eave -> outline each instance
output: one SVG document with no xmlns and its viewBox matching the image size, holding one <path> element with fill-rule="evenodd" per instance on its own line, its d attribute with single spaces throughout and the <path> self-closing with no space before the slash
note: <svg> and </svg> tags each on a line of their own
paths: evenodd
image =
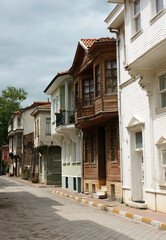
<svg viewBox="0 0 166 240">
<path fill-rule="evenodd" d="M 48 95 L 52 95 L 53 92 L 66 80 L 68 80 L 66 79 L 72 80 L 72 78 L 69 72 L 67 73 L 61 74 L 57 74 L 54 78 L 46 88 L 44 91 L 44 93 L 46 93 Z"/>
<path fill-rule="evenodd" d="M 108 29 L 118 29 L 124 22 L 124 5 L 120 4 L 118 4 L 109 15 L 105 20 Z"/>
<path fill-rule="evenodd" d="M 102 124 L 109 120 L 113 118 L 118 117 L 118 112 L 116 109 L 115 111 L 107 112 L 100 112 L 99 114 L 95 114 L 90 116 L 85 117 L 81 117 L 77 119 L 77 123 L 75 124 L 76 128 L 83 129 L 84 129 L 94 126 Z"/>
</svg>

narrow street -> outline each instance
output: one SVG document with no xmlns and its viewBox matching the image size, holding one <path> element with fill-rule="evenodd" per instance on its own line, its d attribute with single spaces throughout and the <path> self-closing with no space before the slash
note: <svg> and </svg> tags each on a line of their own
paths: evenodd
<svg viewBox="0 0 166 240">
<path fill-rule="evenodd" d="M 39 240 L 44 239 L 50 240 L 51 239 L 59 239 L 68 240 L 72 239 L 101 240 L 110 239 L 123 240 L 138 239 L 145 240 L 166 239 L 166 232 L 144 224 L 140 223 L 115 215 L 111 213 L 102 211 L 97 209 L 57 195 L 50 192 L 50 188 L 36 188 L 19 182 L 11 178 L 0 177 L 0 215 L 1 219 L 0 224 L 0 239 L 4 240 L 9 239 L 35 239 Z"/>
</svg>

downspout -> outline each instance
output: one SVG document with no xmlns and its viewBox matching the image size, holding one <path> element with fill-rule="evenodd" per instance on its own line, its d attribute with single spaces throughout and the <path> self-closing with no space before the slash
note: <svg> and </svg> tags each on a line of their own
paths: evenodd
<svg viewBox="0 0 166 240">
<path fill-rule="evenodd" d="M 81 129 L 80 132 L 80 141 L 81 145 L 80 143 L 81 152 L 80 150 L 81 154 L 80 153 L 81 161 L 81 193 L 85 192 L 84 191 L 84 177 L 83 179 L 84 175 L 84 171 L 83 156 L 83 133 Z"/>
<path fill-rule="evenodd" d="M 123 203 L 124 200 L 123 195 L 123 189 L 122 191 L 123 183 L 123 162 L 122 145 L 122 141 L 123 133 L 122 122 L 121 105 L 121 91 L 119 87 L 121 82 L 120 75 L 120 60 L 119 43 L 119 33 L 118 29 L 109 29 L 110 32 L 116 34 L 116 50 L 117 66 L 117 79 L 118 95 L 118 108 L 119 124 L 119 131 L 120 147 L 120 164 L 121 180 L 121 202 Z"/>
</svg>

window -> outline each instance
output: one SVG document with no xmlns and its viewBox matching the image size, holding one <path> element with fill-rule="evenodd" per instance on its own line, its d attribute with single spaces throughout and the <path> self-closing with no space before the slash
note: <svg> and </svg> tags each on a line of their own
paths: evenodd
<svg viewBox="0 0 166 240">
<path fill-rule="evenodd" d="M 100 68 L 99 64 L 95 66 L 95 93 L 96 97 L 100 96 Z"/>
<path fill-rule="evenodd" d="M 162 161 L 163 175 L 163 182 L 166 183 L 166 149 L 164 149 L 163 151 L 162 149 L 162 153 L 161 156 L 162 154 L 161 158 L 162 156 Z"/>
<path fill-rule="evenodd" d="M 21 148 L 21 136 L 18 136 L 17 139 L 17 147 L 20 148 Z"/>
<path fill-rule="evenodd" d="M 75 85 L 75 108 L 77 109 L 79 101 L 79 90 L 78 81 Z"/>
<path fill-rule="evenodd" d="M 66 141 L 63 141 L 62 150 L 62 162 L 65 163 L 66 163 Z"/>
<path fill-rule="evenodd" d="M 76 161 L 76 143 L 72 142 L 72 162 L 75 163 Z"/>
<path fill-rule="evenodd" d="M 70 163 L 70 146 L 68 142 L 66 142 L 66 163 Z"/>
<path fill-rule="evenodd" d="M 21 119 L 19 118 L 18 117 L 17 122 L 18 127 L 20 127 Z"/>
<path fill-rule="evenodd" d="M 163 0 L 156 0 L 156 13 L 157 13 L 161 10 L 163 9 Z"/>
<path fill-rule="evenodd" d="M 141 28 L 141 22 L 140 7 L 140 0 L 135 0 L 134 3 L 134 19 L 133 17 L 134 21 L 135 32 L 138 32 Z"/>
<path fill-rule="evenodd" d="M 117 163 L 118 159 L 118 141 L 117 132 L 117 128 L 111 128 L 110 131 L 110 145 L 111 157 L 111 161 L 115 162 L 116 161 Z"/>
<path fill-rule="evenodd" d="M 39 137 L 39 119 L 37 119 L 36 124 L 36 136 Z"/>
<path fill-rule="evenodd" d="M 136 149 L 142 149 L 143 147 L 142 136 L 142 132 L 138 132 L 135 134 L 136 142 Z"/>
<path fill-rule="evenodd" d="M 94 103 L 94 84 L 93 79 L 88 79 L 90 80 L 83 80 L 83 106 L 87 106 L 95 104 Z"/>
<path fill-rule="evenodd" d="M 165 74 L 159 77 L 160 90 L 159 92 L 160 98 L 160 104 L 161 108 L 162 108 L 166 107 L 166 74 Z"/>
<path fill-rule="evenodd" d="M 4 154 L 5 158 L 7 155 L 7 149 L 5 149 Z"/>
<path fill-rule="evenodd" d="M 106 89 L 106 93 L 117 93 L 117 66 L 116 61 L 109 61 L 105 62 L 105 75 Z"/>
<path fill-rule="evenodd" d="M 85 139 L 85 163 L 95 163 L 96 145 L 95 142 L 95 137 L 93 136 L 86 136 Z"/>
<path fill-rule="evenodd" d="M 58 94 L 53 100 L 53 102 L 52 107 L 53 105 L 52 109 L 53 119 L 53 123 L 55 120 L 55 113 L 57 113 L 59 111 L 58 106 Z"/>
<path fill-rule="evenodd" d="M 46 134 L 49 135 L 51 134 L 51 118 L 46 118 Z"/>
</svg>

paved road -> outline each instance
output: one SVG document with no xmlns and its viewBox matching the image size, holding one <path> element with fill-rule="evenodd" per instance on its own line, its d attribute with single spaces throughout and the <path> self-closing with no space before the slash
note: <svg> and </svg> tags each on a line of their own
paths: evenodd
<svg viewBox="0 0 166 240">
<path fill-rule="evenodd" d="M 19 240 L 22 239 L 53 240 L 51 239 L 72 240 L 70 239 L 79 240 L 124 240 L 138 239 L 145 240 L 153 240 L 157 239 L 166 240 L 166 232 L 141 223 L 138 223 L 108 212 L 104 212 L 93 207 L 88 206 L 70 199 L 51 193 L 49 189 L 35 188 L 31 186 L 23 184 L 11 178 L 0 177 L 0 240 L 13 239 Z"/>
</svg>

